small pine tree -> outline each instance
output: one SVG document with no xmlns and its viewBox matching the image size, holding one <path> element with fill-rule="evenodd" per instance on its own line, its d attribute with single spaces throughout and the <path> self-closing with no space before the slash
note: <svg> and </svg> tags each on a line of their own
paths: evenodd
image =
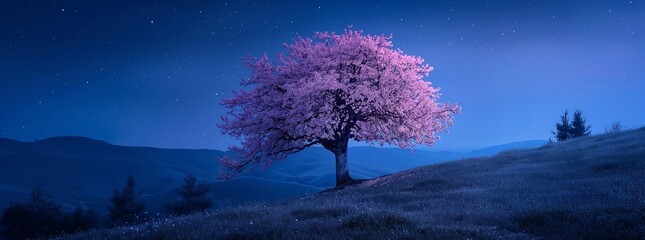
<svg viewBox="0 0 645 240">
<path fill-rule="evenodd" d="M 567 139 L 571 138 L 570 134 L 571 132 L 572 126 L 568 118 L 568 112 L 566 109 L 565 112 L 561 117 L 561 121 L 560 123 L 556 123 L 556 132 L 551 131 L 555 136 L 555 137 L 558 142 L 567 140 Z"/>
<path fill-rule="evenodd" d="M 195 176 L 189 173 L 184 180 L 184 184 L 181 189 L 180 193 L 180 198 L 179 200 L 169 204 L 166 206 L 166 210 L 172 214 L 180 215 L 185 214 L 191 213 L 207 209 L 212 207 L 212 198 L 208 194 L 210 189 L 206 183 L 202 181 L 198 184 Z"/>
<path fill-rule="evenodd" d="M 589 135 L 591 132 L 591 126 L 587 126 L 586 123 L 586 119 L 582 116 L 582 112 L 580 110 L 576 110 L 574 113 L 573 119 L 571 125 L 571 134 L 570 138 L 575 138 Z"/>
<path fill-rule="evenodd" d="M 110 197 L 110 201 L 113 206 L 109 208 L 109 217 L 114 225 L 129 224 L 139 222 L 139 217 L 145 209 L 145 205 L 139 199 L 142 193 L 142 192 L 137 193 L 135 187 L 135 183 L 134 179 L 131 174 L 127 179 L 126 186 L 121 190 L 115 190 Z"/>
</svg>

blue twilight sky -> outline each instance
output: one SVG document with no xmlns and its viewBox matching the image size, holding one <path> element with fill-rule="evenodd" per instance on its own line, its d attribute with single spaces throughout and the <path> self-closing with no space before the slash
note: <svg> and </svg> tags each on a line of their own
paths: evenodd
<svg viewBox="0 0 645 240">
<path fill-rule="evenodd" d="M 251 1 L 96 1 L 2 1 L 0 6 L 0 137 L 29 141 L 60 135 L 82 135 L 117 144 L 177 148 L 202 148 L 223 149 L 237 141 L 220 133 L 216 126 L 224 110 L 218 103 L 239 88 L 239 80 L 250 75 L 239 58 L 248 55 L 274 54 L 282 50 L 281 43 L 290 41 L 297 35 L 310 36 L 316 31 L 342 31 L 348 24 L 371 34 L 393 34 L 394 45 L 408 54 L 424 57 L 435 69 L 427 79 L 442 89 L 442 101 L 458 102 L 463 108 L 452 129 L 435 146 L 440 149 L 466 149 L 531 139 L 547 139 L 559 116 L 565 109 L 582 109 L 595 133 L 603 132 L 603 126 L 617 120 L 629 127 L 643 126 L 645 119 L 645 0 L 577 1 Z"/>
</svg>

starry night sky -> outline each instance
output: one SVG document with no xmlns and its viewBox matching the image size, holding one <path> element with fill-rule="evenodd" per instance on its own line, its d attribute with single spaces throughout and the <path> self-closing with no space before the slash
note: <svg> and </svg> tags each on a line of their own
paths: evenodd
<svg viewBox="0 0 645 240">
<path fill-rule="evenodd" d="M 645 125 L 645 2 L 641 0 L 589 1 L 433 1 L 421 3 L 400 1 L 252 1 L 220 1 L 216 2 L 164 1 L 145 3 L 138 1 L 5 1 L 0 4 L 1 32 L 0 51 L 0 137 L 29 141 L 63 135 L 79 135 L 104 140 L 115 144 L 159 147 L 224 149 L 237 141 L 220 133 L 216 126 L 224 110 L 218 103 L 239 88 L 239 81 L 249 75 L 240 58 L 249 55 L 274 54 L 282 50 L 282 42 L 289 42 L 298 35 L 311 36 L 316 31 L 342 31 L 348 24 L 371 34 L 393 34 L 394 46 L 409 54 L 423 57 L 435 69 L 427 79 L 443 89 L 441 101 L 458 102 L 464 109 L 449 132 L 436 145 L 438 149 L 466 149 L 531 139 L 547 139 L 563 110 L 582 109 L 594 133 L 603 133 L 603 126 L 619 120 L 629 128 Z"/>
</svg>

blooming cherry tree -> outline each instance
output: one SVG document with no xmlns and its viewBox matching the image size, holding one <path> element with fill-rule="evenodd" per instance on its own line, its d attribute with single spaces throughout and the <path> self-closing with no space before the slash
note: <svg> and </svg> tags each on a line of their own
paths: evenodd
<svg viewBox="0 0 645 240">
<path fill-rule="evenodd" d="M 246 88 L 235 93 L 232 98 L 224 100 L 222 104 L 229 110 L 219 125 L 223 133 L 242 140 L 242 146 L 229 147 L 235 153 L 221 159 L 221 177 L 230 178 L 246 170 L 268 166 L 310 146 L 319 145 L 334 153 L 336 162 L 336 185 L 341 186 L 352 182 L 349 172 L 347 160 L 348 143 L 350 139 L 375 144 L 392 144 L 404 148 L 411 149 L 418 144 L 432 145 L 438 138 L 437 133 L 443 131 L 452 124 L 455 115 L 461 108 L 454 104 L 438 103 L 439 89 L 422 79 L 432 70 L 422 58 L 405 54 L 400 50 L 392 48 L 391 36 L 362 35 L 362 31 L 347 30 L 342 34 L 323 32 L 315 34 L 315 39 L 297 37 L 292 44 L 285 44 L 286 51 L 273 60 L 265 56 L 247 58 L 246 65 L 251 72 L 251 77 L 240 84 Z"/>
</svg>

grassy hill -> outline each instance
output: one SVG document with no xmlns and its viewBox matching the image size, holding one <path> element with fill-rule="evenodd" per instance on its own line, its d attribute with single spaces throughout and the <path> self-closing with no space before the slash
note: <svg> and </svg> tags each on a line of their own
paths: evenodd
<svg viewBox="0 0 645 240">
<path fill-rule="evenodd" d="M 256 204 L 231 209 L 210 211 L 183 217 L 157 220 L 143 225 L 106 230 L 98 230 L 68 237 L 64 239 L 222 239 L 309 239 L 316 238 L 339 239 L 416 239 L 423 238 L 458 239 L 643 239 L 645 235 L 645 129 L 582 138 L 546 145 L 536 149 L 505 152 L 492 157 L 470 159 L 417 168 L 367 181 L 344 189 L 327 191 L 311 196 L 275 204 Z"/>
</svg>

